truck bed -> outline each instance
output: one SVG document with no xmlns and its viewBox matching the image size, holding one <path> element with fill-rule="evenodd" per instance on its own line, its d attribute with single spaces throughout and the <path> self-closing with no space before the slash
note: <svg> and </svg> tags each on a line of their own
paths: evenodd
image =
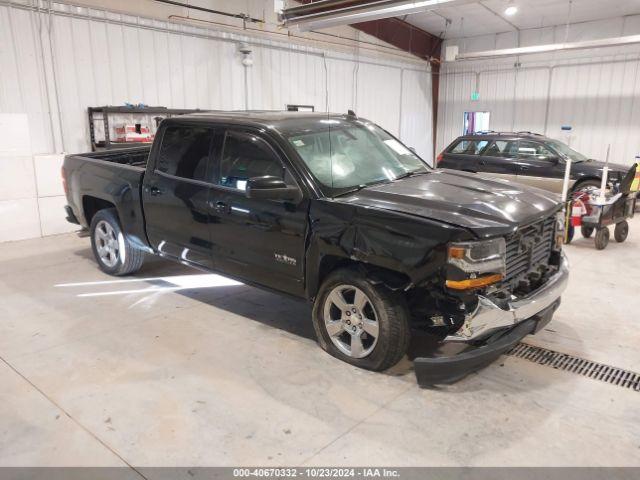
<svg viewBox="0 0 640 480">
<path fill-rule="evenodd" d="M 88 228 L 93 214 L 97 208 L 107 208 L 112 207 L 117 209 L 122 229 L 133 241 L 142 246 L 146 244 L 142 206 L 142 187 L 150 146 L 129 148 L 69 155 L 65 157 L 63 171 L 67 187 L 67 202 L 77 220 L 83 227 Z"/>
<path fill-rule="evenodd" d="M 119 149 L 96 152 L 85 153 L 76 155 L 76 157 L 87 158 L 95 160 L 126 165 L 144 170 L 146 166 L 151 146 L 146 145 L 139 147 L 123 148 Z"/>
</svg>

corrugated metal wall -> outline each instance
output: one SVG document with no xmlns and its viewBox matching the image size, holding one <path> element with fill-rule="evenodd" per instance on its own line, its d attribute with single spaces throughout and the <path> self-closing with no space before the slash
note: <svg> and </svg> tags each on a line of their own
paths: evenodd
<svg viewBox="0 0 640 480">
<path fill-rule="evenodd" d="M 562 53 L 493 60 L 445 63 L 441 70 L 436 149 L 438 153 L 463 132 L 463 112 L 468 111 L 490 111 L 490 129 L 498 131 L 516 131 L 523 130 L 541 133 L 570 143 L 572 147 L 590 157 L 605 160 L 607 145 L 611 145 L 611 161 L 631 165 L 636 155 L 640 155 L 640 50 L 637 46 Z M 583 29 L 571 34 L 585 40 L 587 32 Z M 569 125 L 574 128 L 569 135 L 561 130 L 562 125 Z M 476 90 L 480 96 L 478 101 L 471 101 L 471 95 Z M 603 36 L 602 29 L 596 29 L 592 36 Z M 610 32 L 613 37 L 620 33 L 614 29 Z M 474 45 L 468 38 L 462 43 Z M 516 61 L 520 62 L 521 67 L 514 67 Z"/>
<path fill-rule="evenodd" d="M 53 2 L 51 11 L 33 9 L 38 0 L 0 1 L 0 126 L 7 124 L 20 127 L 20 153 L 8 147 L 7 137 L 14 133 L 0 132 L 0 241 L 20 239 L 69 231 L 73 226 L 65 221 L 63 207 L 66 202 L 60 179 L 61 155 L 45 155 L 51 152 L 80 152 L 89 150 L 87 106 L 121 105 L 127 102 L 181 108 L 219 109 L 284 109 L 286 104 L 314 105 L 318 111 L 346 112 L 349 108 L 378 123 L 401 138 L 431 162 L 432 157 L 431 78 L 427 65 L 417 62 L 398 63 L 391 59 L 324 50 L 219 31 Z M 250 41 L 254 65 L 245 69 L 237 46 L 240 40 Z"/>
<path fill-rule="evenodd" d="M 51 152 L 62 148 L 69 153 L 88 149 L 86 107 L 106 104 L 119 105 L 128 102 L 179 108 L 222 109 L 282 109 L 289 103 L 314 105 L 317 110 L 345 111 L 350 108 L 397 134 L 430 160 L 432 155 L 430 77 L 427 67 L 360 58 L 288 44 L 248 38 L 252 43 L 254 65 L 247 69 L 248 95 L 245 99 L 245 74 L 237 48 L 238 36 L 206 29 L 62 4 L 53 4 L 53 14 L 39 13 L 21 4 L 6 2 L 0 4 L 0 112 L 28 112 L 34 152 Z M 401 107 L 404 103 L 408 115 L 401 120 Z M 57 121 L 57 104 L 61 114 Z"/>
</svg>

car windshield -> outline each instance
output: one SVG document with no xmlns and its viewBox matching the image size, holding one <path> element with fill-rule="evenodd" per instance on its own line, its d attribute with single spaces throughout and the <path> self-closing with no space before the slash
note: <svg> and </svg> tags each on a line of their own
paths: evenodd
<svg viewBox="0 0 640 480">
<path fill-rule="evenodd" d="M 306 164 L 314 176 L 323 186 L 331 189 L 334 194 L 377 183 L 388 182 L 415 173 L 423 173 L 431 171 L 425 162 L 412 151 L 375 124 L 361 121 L 347 121 L 335 119 L 320 120 L 321 129 L 307 129 L 288 136 L 288 140 Z"/>
<path fill-rule="evenodd" d="M 552 140 L 552 141 L 545 142 L 557 152 L 564 156 L 569 157 L 574 162 L 582 162 L 588 160 L 587 157 L 572 149 L 567 145 L 562 142 L 556 140 Z"/>
</svg>

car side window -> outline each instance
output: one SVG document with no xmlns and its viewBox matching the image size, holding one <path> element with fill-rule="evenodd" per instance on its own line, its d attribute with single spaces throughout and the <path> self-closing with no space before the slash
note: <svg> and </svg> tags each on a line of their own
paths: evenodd
<svg viewBox="0 0 640 480">
<path fill-rule="evenodd" d="M 517 154 L 517 148 L 518 142 L 516 141 L 497 140 L 492 142 L 490 146 L 483 152 L 483 155 L 486 156 L 508 158 L 515 158 Z"/>
<path fill-rule="evenodd" d="M 555 156 L 554 154 L 542 144 L 536 142 L 523 140 L 519 142 L 518 147 L 518 158 L 522 158 L 529 159 L 533 158 L 541 160 L 545 160 Z"/>
<path fill-rule="evenodd" d="M 479 155 L 485 148 L 489 142 L 485 140 L 460 140 L 457 144 L 453 146 L 449 153 L 455 154 L 472 155 Z"/>
<path fill-rule="evenodd" d="M 183 178 L 204 181 L 208 180 L 207 172 L 210 152 L 213 135 L 213 130 L 209 128 L 183 125 L 168 126 L 164 132 L 156 166 L 156 171 Z"/>
<path fill-rule="evenodd" d="M 220 165 L 219 184 L 226 187 L 234 188 L 245 191 L 248 178 L 270 175 L 286 180 L 284 167 L 278 156 L 266 141 L 252 133 L 236 132 L 231 131 L 226 134 Z"/>
</svg>

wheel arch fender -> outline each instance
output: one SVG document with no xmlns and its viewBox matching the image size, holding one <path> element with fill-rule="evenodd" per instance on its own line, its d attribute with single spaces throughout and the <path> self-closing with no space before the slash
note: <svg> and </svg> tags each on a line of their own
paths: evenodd
<svg viewBox="0 0 640 480">
<path fill-rule="evenodd" d="M 86 222 L 86 226 L 90 226 L 93 218 L 98 211 L 105 209 L 113 208 L 117 211 L 117 207 L 112 198 L 110 199 L 97 196 L 94 194 L 86 194 L 82 196 L 82 216 Z"/>
<path fill-rule="evenodd" d="M 599 177 L 592 175 L 586 175 L 576 179 L 570 190 L 573 192 L 579 188 L 583 185 L 588 182 L 596 182 L 600 184 L 602 179 Z"/>
<path fill-rule="evenodd" d="M 460 235 L 469 233 L 460 229 L 448 227 L 436 222 L 394 212 L 360 208 L 349 212 L 341 218 L 335 214 L 338 209 L 334 209 L 331 216 L 322 216 L 319 221 L 312 213 L 305 261 L 306 297 L 313 300 L 327 275 L 337 268 L 359 268 L 373 283 L 382 283 L 393 290 L 408 289 L 441 274 L 446 263 L 447 243 Z"/>
</svg>

